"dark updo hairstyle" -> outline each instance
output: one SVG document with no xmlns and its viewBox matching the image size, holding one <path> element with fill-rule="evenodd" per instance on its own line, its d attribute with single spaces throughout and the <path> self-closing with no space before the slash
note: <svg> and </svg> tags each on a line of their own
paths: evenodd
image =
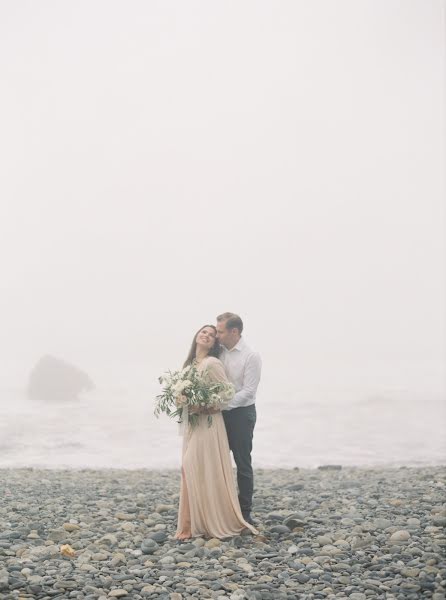
<svg viewBox="0 0 446 600">
<path fill-rule="evenodd" d="M 189 353 L 185 362 L 183 368 L 189 365 L 191 365 L 196 356 L 196 350 L 197 346 L 196 339 L 197 336 L 204 328 L 208 327 L 213 329 L 217 333 L 216 326 L 207 324 L 209 325 L 204 325 L 198 330 L 194 336 Z M 219 358 L 221 351 L 221 347 L 216 337 L 215 342 L 213 346 L 209 351 L 208 356 Z"/>
</svg>

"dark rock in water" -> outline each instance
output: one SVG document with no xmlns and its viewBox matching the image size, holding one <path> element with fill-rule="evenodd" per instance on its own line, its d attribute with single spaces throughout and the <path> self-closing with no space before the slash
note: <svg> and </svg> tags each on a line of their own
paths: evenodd
<svg viewBox="0 0 446 600">
<path fill-rule="evenodd" d="M 51 356 L 44 356 L 38 362 L 33 369 L 30 375 L 28 385 L 28 396 L 35 399 L 44 400 L 75 400 L 81 392 L 87 391 L 93 389 L 94 385 L 90 377 L 80 369 L 64 361 Z"/>
</svg>

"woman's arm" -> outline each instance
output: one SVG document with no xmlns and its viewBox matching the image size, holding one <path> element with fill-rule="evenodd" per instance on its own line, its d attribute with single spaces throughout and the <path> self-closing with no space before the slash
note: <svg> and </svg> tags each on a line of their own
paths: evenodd
<svg viewBox="0 0 446 600">
<path fill-rule="evenodd" d="M 218 405 L 214 412 L 218 412 L 227 406 L 234 396 L 235 390 L 228 379 L 223 365 L 221 361 L 215 358 L 210 360 L 207 369 L 207 375 L 210 382 L 223 384 L 225 389 L 218 393 L 219 399 Z"/>
</svg>

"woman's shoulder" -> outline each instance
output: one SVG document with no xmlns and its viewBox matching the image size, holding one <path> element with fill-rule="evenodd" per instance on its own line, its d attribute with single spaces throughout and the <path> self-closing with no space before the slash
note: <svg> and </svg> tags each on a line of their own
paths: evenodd
<svg viewBox="0 0 446 600">
<path fill-rule="evenodd" d="M 209 365 L 219 365 L 223 366 L 223 364 L 221 360 L 213 356 L 210 356 L 206 358 L 206 364 Z"/>
<path fill-rule="evenodd" d="M 223 364 L 221 360 L 215 357 L 211 356 L 206 358 L 205 365 L 204 364 L 205 368 L 206 369 L 210 372 L 217 373 L 224 373 L 225 369 Z"/>
<path fill-rule="evenodd" d="M 222 362 L 217 358 L 212 356 L 207 358 L 205 363 L 204 361 L 204 369 L 207 374 L 212 381 L 221 383 L 227 381 L 227 376 Z"/>
</svg>

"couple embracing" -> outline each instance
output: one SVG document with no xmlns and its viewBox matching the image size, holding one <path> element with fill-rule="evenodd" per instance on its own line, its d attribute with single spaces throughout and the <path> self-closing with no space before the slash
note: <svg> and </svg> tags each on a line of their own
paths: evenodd
<svg viewBox="0 0 446 600">
<path fill-rule="evenodd" d="M 251 515 L 253 488 L 253 473 L 251 463 L 252 440 L 256 418 L 255 399 L 261 371 L 261 358 L 247 346 L 242 338 L 243 322 L 237 314 L 225 313 L 217 317 L 217 325 L 204 325 L 196 334 L 184 366 L 193 365 L 212 383 L 232 383 L 236 392 L 229 401 L 226 397 L 216 409 L 196 409 L 199 423 L 193 428 L 185 424 L 183 438 L 182 471 L 178 523 L 176 538 L 182 540 L 198 536 L 224 538 L 240 534 L 246 528 L 257 534 Z M 233 454 L 237 469 L 238 497 L 232 471 L 230 449 Z M 212 411 L 212 426 L 207 420 Z"/>
</svg>

